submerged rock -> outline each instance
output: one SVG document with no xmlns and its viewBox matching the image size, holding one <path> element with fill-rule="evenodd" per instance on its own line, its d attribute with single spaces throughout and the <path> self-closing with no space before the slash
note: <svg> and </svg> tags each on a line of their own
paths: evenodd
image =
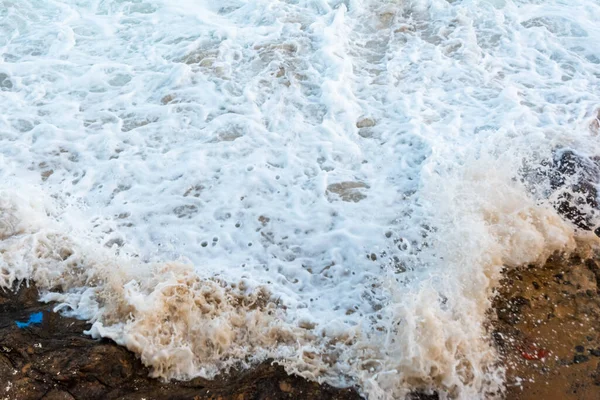
<svg viewBox="0 0 600 400">
<path fill-rule="evenodd" d="M 342 182 L 331 184 L 327 187 L 327 193 L 337 195 L 342 201 L 349 202 L 358 202 L 366 198 L 366 195 L 361 192 L 361 189 L 365 189 L 369 187 L 365 183 L 358 181 L 346 181 Z"/>
<path fill-rule="evenodd" d="M 8 91 L 12 89 L 13 88 L 13 84 L 9 77 L 6 73 L 0 73 L 0 91 Z"/>
</svg>

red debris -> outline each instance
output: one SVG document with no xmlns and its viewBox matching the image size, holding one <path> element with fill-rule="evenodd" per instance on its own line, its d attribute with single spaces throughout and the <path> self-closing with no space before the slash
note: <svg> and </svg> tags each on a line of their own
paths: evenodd
<svg viewBox="0 0 600 400">
<path fill-rule="evenodd" d="M 549 350 L 541 348 L 537 348 L 536 346 L 531 345 L 526 347 L 520 347 L 519 349 L 523 358 L 527 360 L 538 360 L 545 359 L 550 354 Z"/>
</svg>

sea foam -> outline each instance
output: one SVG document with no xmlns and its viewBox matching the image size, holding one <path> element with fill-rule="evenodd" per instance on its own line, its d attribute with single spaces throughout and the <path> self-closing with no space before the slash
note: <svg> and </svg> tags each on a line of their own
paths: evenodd
<svg viewBox="0 0 600 400">
<path fill-rule="evenodd" d="M 551 158 L 557 148 L 570 148 L 585 155 L 600 154 L 596 119 L 600 102 L 600 7 L 593 1 L 424 0 L 414 1 L 129 0 L 0 1 L 0 286 L 9 287 L 16 281 L 33 279 L 43 292 L 43 300 L 57 302 L 57 310 L 91 321 L 93 337 L 108 337 L 136 352 L 158 378 L 212 377 L 230 368 L 245 368 L 272 357 L 290 372 L 338 386 L 357 385 L 368 399 L 401 398 L 414 389 L 441 390 L 442 397 L 468 399 L 501 396 L 504 374 L 486 328 L 486 314 L 502 268 L 543 261 L 552 253 L 595 243 L 593 234 L 581 231 L 557 214 L 546 184 L 525 179 L 522 170 Z"/>
</svg>

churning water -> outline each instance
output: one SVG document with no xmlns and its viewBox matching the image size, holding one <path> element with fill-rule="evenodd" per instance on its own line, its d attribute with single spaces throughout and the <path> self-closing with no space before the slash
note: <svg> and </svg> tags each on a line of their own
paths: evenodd
<svg viewBox="0 0 600 400">
<path fill-rule="evenodd" d="M 0 287 L 31 278 L 63 312 L 93 321 L 91 335 L 109 337 L 139 354 L 157 377 L 184 379 L 215 374 L 273 358 L 291 373 L 339 386 L 355 384 L 371 399 L 401 398 L 413 388 L 442 388 L 448 397 L 468 399 L 496 396 L 503 387 L 503 372 L 486 330 L 486 313 L 502 267 L 543 261 L 551 252 L 573 250 L 577 242 L 593 240 L 593 234 L 582 232 L 556 214 L 546 183 L 521 179 L 523 167 L 542 164 L 557 148 L 569 148 L 586 155 L 599 154 L 600 58 L 600 5 L 597 0 L 177 0 L 0 0 Z"/>
</svg>

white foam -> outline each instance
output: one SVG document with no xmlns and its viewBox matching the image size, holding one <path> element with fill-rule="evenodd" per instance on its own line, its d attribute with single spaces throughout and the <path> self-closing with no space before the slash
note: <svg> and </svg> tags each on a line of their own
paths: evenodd
<svg viewBox="0 0 600 400">
<path fill-rule="evenodd" d="M 336 385 L 357 384 L 369 398 L 400 398 L 414 388 L 442 388 L 451 397 L 468 399 L 489 396 L 501 389 L 503 373 L 483 324 L 502 267 L 542 261 L 555 251 L 576 248 L 575 227 L 561 219 L 543 195 L 533 195 L 519 178 L 519 169 L 550 157 L 554 148 L 566 146 L 588 154 L 598 154 L 598 140 L 590 126 L 599 108 L 599 8 L 592 0 L 538 2 L 428 0 L 409 2 L 351 1 L 124 1 L 2 2 L 0 9 L 0 183 L 0 284 L 5 287 L 20 279 L 33 279 L 62 310 L 94 322 L 91 335 L 109 337 L 140 354 L 157 376 L 169 378 L 212 377 L 221 370 L 274 358 L 292 372 Z"/>
</svg>

